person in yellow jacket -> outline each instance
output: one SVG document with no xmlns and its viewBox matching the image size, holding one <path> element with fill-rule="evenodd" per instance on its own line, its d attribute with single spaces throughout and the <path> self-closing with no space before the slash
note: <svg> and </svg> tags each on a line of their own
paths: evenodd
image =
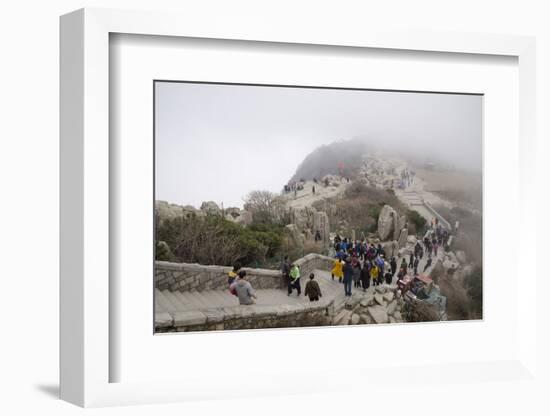
<svg viewBox="0 0 550 416">
<path fill-rule="evenodd" d="M 375 286 L 379 284 L 380 283 L 378 279 L 379 275 L 379 271 L 378 266 L 377 266 L 373 264 L 371 268 L 370 273 L 373 282 L 373 286 Z"/>
<path fill-rule="evenodd" d="M 332 280 L 334 280 L 334 277 L 337 276 L 339 280 L 339 282 L 342 282 L 343 276 L 343 264 L 344 264 L 342 260 L 338 258 L 334 259 L 334 263 L 333 267 L 331 271 Z"/>
</svg>

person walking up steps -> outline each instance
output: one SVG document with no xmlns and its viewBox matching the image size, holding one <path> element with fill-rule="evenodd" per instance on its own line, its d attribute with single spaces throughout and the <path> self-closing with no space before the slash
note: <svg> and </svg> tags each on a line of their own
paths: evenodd
<svg viewBox="0 0 550 416">
<path fill-rule="evenodd" d="M 395 256 L 392 256 L 390 263 L 391 270 L 392 276 L 394 276 L 397 270 L 397 262 Z"/>
<path fill-rule="evenodd" d="M 309 297 L 310 302 L 314 301 L 318 301 L 320 297 L 322 297 L 321 289 L 320 289 L 319 285 L 314 279 L 314 273 L 310 273 L 309 277 L 310 279 L 307 283 L 306 285 L 304 294 Z"/>
<path fill-rule="evenodd" d="M 361 283 L 360 282 L 361 266 L 360 261 L 356 258 L 358 257 L 352 257 L 353 277 L 354 287 L 356 288 L 360 288 Z"/>
<path fill-rule="evenodd" d="M 431 253 L 428 257 L 426 264 L 424 268 L 423 272 L 427 272 L 425 271 L 431 266 L 432 262 L 432 258 Z"/>
<path fill-rule="evenodd" d="M 380 284 L 378 277 L 379 277 L 379 271 L 378 267 L 374 264 L 373 264 L 370 271 L 371 276 L 372 280 L 373 286 L 378 286 L 376 285 Z"/>
<path fill-rule="evenodd" d="M 362 286 L 364 292 L 369 288 L 370 284 L 370 271 L 369 267 L 370 263 L 371 262 L 365 261 L 362 266 L 360 274 L 360 278 Z"/>
<path fill-rule="evenodd" d="M 296 288 L 297 292 L 297 296 L 301 296 L 300 275 L 300 271 L 298 265 L 294 264 L 291 265 L 289 284 L 288 285 L 288 295 L 290 296 L 292 293 L 294 288 Z"/>
<path fill-rule="evenodd" d="M 345 296 L 351 296 L 352 294 L 352 289 L 353 271 L 353 267 L 351 264 L 351 260 L 348 258 L 345 263 L 343 271 L 344 275 L 343 282 L 344 284 Z"/>
<path fill-rule="evenodd" d="M 284 284 L 288 285 L 290 278 L 289 273 L 290 275 L 290 263 L 288 257 L 289 256 L 284 256 L 283 260 L 281 263 L 280 269 L 283 277 Z"/>
<path fill-rule="evenodd" d="M 340 283 L 342 282 L 343 276 L 343 261 L 339 258 L 334 259 L 334 264 L 331 273 L 332 279 L 333 281 L 335 276 L 338 277 Z"/>
</svg>

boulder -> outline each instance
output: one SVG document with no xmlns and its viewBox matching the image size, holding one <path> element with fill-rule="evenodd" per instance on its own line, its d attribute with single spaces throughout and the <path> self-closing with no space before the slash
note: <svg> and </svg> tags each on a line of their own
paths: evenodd
<svg viewBox="0 0 550 416">
<path fill-rule="evenodd" d="M 374 306 L 367 309 L 369 314 L 373 320 L 376 324 L 387 323 L 389 322 L 389 318 L 387 313 L 384 307 L 380 306 Z"/>
<path fill-rule="evenodd" d="M 221 210 L 217 204 L 213 201 L 206 201 L 201 204 L 200 210 L 204 212 L 211 215 L 219 215 L 221 214 Z"/>
<path fill-rule="evenodd" d="M 403 228 L 400 233 L 398 243 L 398 247 L 401 248 L 405 247 L 407 244 L 408 234 L 408 230 L 405 228 Z"/>
<path fill-rule="evenodd" d="M 394 231 L 393 239 L 397 241 L 400 237 L 402 230 L 406 228 L 405 227 L 407 221 L 405 216 L 399 216 L 396 211 L 396 215 L 394 217 Z"/>
<path fill-rule="evenodd" d="M 394 300 L 390 302 L 387 307 L 387 313 L 391 315 L 393 315 L 395 312 L 397 308 L 397 302 L 398 301 Z"/>
<path fill-rule="evenodd" d="M 317 211 L 313 213 L 313 225 L 312 230 L 314 234 L 318 230 L 319 230 L 322 240 L 321 240 L 325 245 L 329 244 L 330 225 L 328 215 L 324 212 L 317 212 Z"/>
<path fill-rule="evenodd" d="M 368 292 L 364 299 L 365 301 L 366 299 L 367 306 L 372 306 L 376 303 L 375 302 L 373 294 L 369 293 Z"/>
<path fill-rule="evenodd" d="M 391 315 L 389 318 L 389 322 L 391 323 L 395 323 L 397 322 Z"/>
<path fill-rule="evenodd" d="M 385 240 L 389 238 L 387 237 L 393 236 L 397 214 L 395 210 L 389 205 L 384 205 L 379 215 L 378 222 L 378 226 L 377 233 L 381 240 Z"/>
<path fill-rule="evenodd" d="M 393 240 L 388 242 L 382 243 L 382 246 L 386 254 L 386 259 L 391 259 L 392 256 L 397 256 L 398 245 L 398 241 Z"/>
<path fill-rule="evenodd" d="M 389 303 L 390 302 L 394 299 L 394 293 L 390 291 L 388 291 L 383 295 L 383 299 L 387 302 Z"/>
<path fill-rule="evenodd" d="M 363 298 L 361 292 L 356 292 L 346 301 L 345 305 L 346 309 L 353 309 L 359 305 Z"/>
<path fill-rule="evenodd" d="M 303 235 L 298 228 L 299 227 L 295 224 L 290 224 L 286 225 L 285 230 L 287 233 L 289 238 L 291 238 L 294 243 L 299 246 L 303 246 L 305 242 L 305 239 Z"/>
<path fill-rule="evenodd" d="M 417 239 L 415 235 L 408 235 L 407 239 L 407 243 L 410 244 L 415 245 L 417 241 Z"/>
<path fill-rule="evenodd" d="M 334 318 L 333 323 L 335 325 L 348 325 L 350 319 L 352 315 L 352 312 L 348 310 L 344 309 Z"/>
<path fill-rule="evenodd" d="M 403 322 L 403 319 L 401 313 L 399 311 L 395 311 L 393 315 L 396 320 L 397 321 L 399 322 Z"/>
<path fill-rule="evenodd" d="M 459 262 L 462 263 L 466 263 L 466 256 L 464 251 L 457 251 L 456 253 L 456 257 Z"/>
<path fill-rule="evenodd" d="M 382 295 L 377 293 L 377 294 L 374 295 L 374 299 L 377 304 L 384 307 L 386 306 L 386 302 L 385 302 L 383 297 Z"/>
<path fill-rule="evenodd" d="M 360 302 L 360 306 L 362 307 L 366 307 L 369 306 L 368 300 L 365 298 L 363 298 Z"/>
<path fill-rule="evenodd" d="M 359 315 L 354 313 L 351 317 L 351 323 L 352 325 L 356 325 L 359 324 L 360 320 L 360 316 Z"/>
<path fill-rule="evenodd" d="M 372 324 L 373 322 L 371 316 L 367 314 L 361 314 L 360 317 L 360 323 L 365 324 Z"/>
<path fill-rule="evenodd" d="M 376 293 L 378 293 L 382 294 L 386 292 L 386 288 L 384 286 L 380 285 L 376 286 L 375 285 L 375 289 L 374 287 Z"/>
</svg>

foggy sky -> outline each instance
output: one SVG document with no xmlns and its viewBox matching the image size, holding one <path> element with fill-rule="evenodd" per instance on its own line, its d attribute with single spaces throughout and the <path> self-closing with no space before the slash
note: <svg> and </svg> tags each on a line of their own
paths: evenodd
<svg viewBox="0 0 550 416">
<path fill-rule="evenodd" d="M 242 198 L 251 190 L 262 189 L 278 192 L 290 178 L 306 155 L 322 144 L 359 137 L 369 141 L 372 147 L 399 148 L 404 154 L 437 159 L 467 170 L 481 171 L 482 155 L 482 96 L 339 90 L 157 82 L 155 119 L 156 199 L 184 205 L 199 207 L 202 201 L 212 200 L 225 206 L 242 206 Z"/>
</svg>

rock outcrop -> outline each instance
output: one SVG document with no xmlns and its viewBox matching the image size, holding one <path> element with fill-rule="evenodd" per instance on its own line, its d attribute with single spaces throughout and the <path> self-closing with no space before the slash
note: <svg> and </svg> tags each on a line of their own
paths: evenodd
<svg viewBox="0 0 550 416">
<path fill-rule="evenodd" d="M 221 210 L 219 206 L 213 201 L 206 201 L 201 204 L 200 210 L 204 212 L 211 215 L 221 215 Z"/>
<path fill-rule="evenodd" d="M 354 292 L 352 297 L 346 300 L 344 309 L 336 314 L 332 322 L 333 325 L 381 324 L 386 323 L 397 323 L 404 322 L 403 314 L 405 310 L 405 302 L 399 295 L 396 285 L 381 285 L 375 287 L 374 293 L 358 291 Z"/>
<path fill-rule="evenodd" d="M 381 240 L 386 240 L 391 234 L 393 237 L 395 218 L 397 215 L 396 211 L 389 205 L 384 205 L 379 215 L 378 222 L 378 227 L 377 232 Z"/>
</svg>

